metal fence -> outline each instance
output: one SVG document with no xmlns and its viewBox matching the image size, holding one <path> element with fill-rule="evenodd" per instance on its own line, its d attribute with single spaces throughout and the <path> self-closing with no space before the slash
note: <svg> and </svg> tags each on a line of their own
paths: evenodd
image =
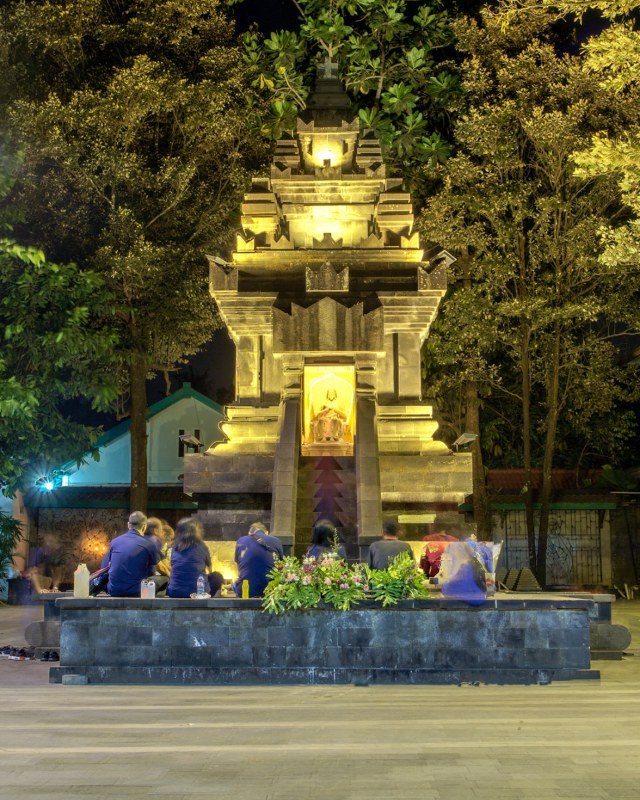
<svg viewBox="0 0 640 800">
<path fill-rule="evenodd" d="M 547 560 L 547 584 L 553 586 L 599 585 L 603 580 L 601 536 L 604 516 L 600 510 L 559 510 L 551 512 L 549 528 Z M 516 510 L 494 512 L 493 519 L 494 540 L 504 542 L 500 566 L 507 568 L 520 568 L 529 566 L 525 511 Z"/>
</svg>

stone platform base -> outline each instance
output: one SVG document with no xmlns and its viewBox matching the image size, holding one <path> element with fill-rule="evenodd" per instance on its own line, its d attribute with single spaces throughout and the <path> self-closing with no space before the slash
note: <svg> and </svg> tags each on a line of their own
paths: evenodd
<svg viewBox="0 0 640 800">
<path fill-rule="evenodd" d="M 80 670 L 62 667 L 50 668 L 50 683 L 62 683 L 65 676 L 79 678 L 78 685 L 86 684 L 137 685 L 145 683 L 175 685 L 317 685 L 352 684 L 358 686 L 399 684 L 404 685 L 452 685 L 475 684 L 522 685 L 541 684 L 545 685 L 557 680 L 600 679 L 599 670 L 503 670 L 498 674 L 492 670 L 394 670 L 382 668 L 373 670 L 346 669 L 284 668 L 268 668 L 258 669 L 157 667 L 143 668 L 97 667 Z"/>
<path fill-rule="evenodd" d="M 160 598 L 153 600 L 108 598 L 59 600 L 61 627 L 60 666 L 50 670 L 51 682 L 60 682 L 63 675 L 84 676 L 93 683 L 243 684 L 388 683 L 427 683 L 456 684 L 464 682 L 511 684 L 598 677 L 590 668 L 589 643 L 589 600 L 537 597 L 533 599 L 495 599 L 476 609 L 451 600 L 408 601 L 387 610 L 369 602 L 348 613 L 326 608 L 294 612 L 275 617 L 262 611 L 258 600 L 183 600 Z"/>
</svg>

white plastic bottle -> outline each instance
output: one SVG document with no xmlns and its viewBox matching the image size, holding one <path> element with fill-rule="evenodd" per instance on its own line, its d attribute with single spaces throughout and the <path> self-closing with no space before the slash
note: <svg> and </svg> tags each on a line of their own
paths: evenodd
<svg viewBox="0 0 640 800">
<path fill-rule="evenodd" d="M 201 573 L 197 580 L 197 585 L 196 592 L 197 596 L 202 597 L 205 593 L 205 577 Z"/>
<path fill-rule="evenodd" d="M 74 573 L 74 597 L 83 598 L 87 598 L 90 596 L 89 591 L 89 585 L 90 573 L 85 563 L 80 563 Z"/>
</svg>

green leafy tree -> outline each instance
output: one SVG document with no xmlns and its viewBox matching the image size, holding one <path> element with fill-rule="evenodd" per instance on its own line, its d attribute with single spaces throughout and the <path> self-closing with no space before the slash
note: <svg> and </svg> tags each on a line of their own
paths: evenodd
<svg viewBox="0 0 640 800">
<path fill-rule="evenodd" d="M 598 233 L 604 227 L 613 228 L 621 204 L 616 183 L 608 176 L 594 177 L 575 174 L 572 154 L 587 145 L 595 133 L 625 124 L 627 107 L 598 86 L 583 69 L 580 59 L 558 55 L 553 36 L 554 14 L 529 1 L 526 14 L 508 17 L 514 6 L 504 3 L 496 8 L 484 7 L 480 21 L 463 18 L 454 24 L 459 47 L 466 56 L 461 72 L 468 105 L 456 128 L 457 155 L 447 163 L 441 190 L 429 200 L 420 224 L 428 238 L 445 241 L 462 255 L 457 274 L 458 288 L 443 310 L 440 328 L 429 343 L 436 358 L 440 349 L 444 369 L 459 358 L 460 378 L 466 380 L 467 406 L 478 408 L 488 391 L 511 398 L 521 427 L 521 450 L 527 479 L 523 491 L 526 502 L 530 563 L 542 583 L 545 579 L 552 469 L 557 450 L 559 430 L 564 422 L 586 430 L 597 416 L 612 413 L 626 388 L 636 385 L 615 366 L 615 336 L 637 325 L 636 301 L 640 271 L 602 262 Z M 539 462 L 543 472 L 538 531 L 535 527 L 531 488 L 531 470 Z M 480 432 L 479 418 L 473 430 Z"/>
<path fill-rule="evenodd" d="M 12 562 L 12 558 L 14 551 L 20 540 L 22 534 L 22 530 L 19 522 L 12 517 L 6 514 L 0 510 L 0 579 L 7 577 L 8 573 L 8 569 Z"/>
<path fill-rule="evenodd" d="M 23 146 L 26 160 L 11 200 L 25 209 L 25 222 L 19 233 L 39 245 L 56 261 L 72 261 L 101 275 L 118 302 L 112 325 L 118 334 L 119 375 L 131 421 L 132 462 L 131 505 L 144 509 L 147 500 L 146 379 L 153 371 L 169 371 L 208 340 L 219 322 L 207 289 L 205 251 L 226 248 L 237 219 L 237 208 L 252 168 L 264 157 L 263 147 L 249 130 L 245 120 L 253 92 L 223 4 L 212 0 L 126 0 L 115 4 L 98 0 L 51 0 L 43 3 L 12 0 L 0 10 L 0 69 L 6 77 L 1 98 L 12 134 Z"/>
<path fill-rule="evenodd" d="M 590 145 L 578 151 L 574 158 L 579 174 L 584 176 L 613 175 L 619 182 L 623 200 L 630 212 L 625 224 L 613 230 L 602 232 L 605 248 L 602 258 L 607 263 L 631 264 L 640 262 L 640 29 L 638 25 L 639 0 L 567 0 L 555 3 L 545 0 L 551 7 L 580 19 L 586 11 L 599 11 L 608 23 L 601 33 L 588 37 L 584 45 L 584 69 L 591 78 L 597 80 L 601 88 L 626 104 L 628 117 L 627 124 L 623 130 L 602 130 L 593 135 Z"/>
<path fill-rule="evenodd" d="M 442 52 L 453 40 L 448 16 L 439 0 L 420 6 L 401 0 L 294 0 L 301 17 L 301 32 L 280 31 L 263 40 L 253 31 L 244 37 L 245 59 L 252 70 L 254 87 L 263 95 L 265 107 L 258 110 L 261 132 L 277 138 L 294 124 L 297 114 L 303 111 L 313 72 L 306 67 L 319 56 L 338 61 L 342 78 L 358 112 L 363 129 L 373 129 L 382 142 L 385 157 L 409 178 L 414 175 L 416 164 L 426 163 L 432 166 L 443 163 L 451 152 L 446 138 L 451 112 L 459 106 L 460 89 L 458 79 Z"/>
<path fill-rule="evenodd" d="M 114 308 L 101 276 L 89 271 L 81 271 L 74 265 L 58 265 L 46 261 L 42 252 L 3 239 L 0 243 L 0 337 L 3 343 L 0 359 L 0 481 L 3 489 L 12 494 L 14 490 L 48 477 L 51 469 L 72 458 L 79 458 L 91 448 L 95 432 L 78 423 L 74 423 L 64 411 L 64 402 L 80 398 L 89 398 L 96 409 L 106 410 L 116 397 L 117 391 L 113 375 L 114 362 L 113 355 L 117 340 L 110 324 L 109 311 Z"/>
<path fill-rule="evenodd" d="M 94 408 L 105 411 L 115 399 L 118 389 L 112 373 L 116 364 L 113 352 L 118 340 L 109 323 L 115 307 L 100 275 L 80 270 L 73 264 L 60 265 L 48 262 L 41 250 L 20 245 L 11 239 L 12 225 L 19 217 L 0 211 L 0 290 L 0 488 L 7 495 L 51 478 L 51 469 L 71 458 L 80 459 L 91 447 L 96 432 L 70 420 L 64 410 L 65 402 L 88 397 Z M 8 168 L 0 173 L 0 201 L 10 193 L 12 182 Z M 3 522 L 2 528 L 11 540 L 10 525 Z"/>
</svg>

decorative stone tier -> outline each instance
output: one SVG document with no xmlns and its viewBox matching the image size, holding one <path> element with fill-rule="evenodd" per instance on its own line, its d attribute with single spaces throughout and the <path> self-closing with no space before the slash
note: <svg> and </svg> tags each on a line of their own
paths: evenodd
<svg viewBox="0 0 640 800">
<path fill-rule="evenodd" d="M 388 610 L 369 602 L 348 613 L 325 608 L 290 613 L 276 617 L 262 612 L 259 600 L 152 600 L 109 598 L 59 600 L 61 627 L 61 665 L 50 670 L 50 682 L 60 682 L 64 676 L 77 676 L 72 680 L 106 684 L 141 683 L 176 684 L 338 684 L 342 683 L 453 684 L 477 681 L 502 684 L 545 683 L 554 680 L 600 677 L 598 672 L 589 669 L 589 600 L 552 597 L 494 599 L 478 609 L 450 600 L 406 601 Z"/>
</svg>

